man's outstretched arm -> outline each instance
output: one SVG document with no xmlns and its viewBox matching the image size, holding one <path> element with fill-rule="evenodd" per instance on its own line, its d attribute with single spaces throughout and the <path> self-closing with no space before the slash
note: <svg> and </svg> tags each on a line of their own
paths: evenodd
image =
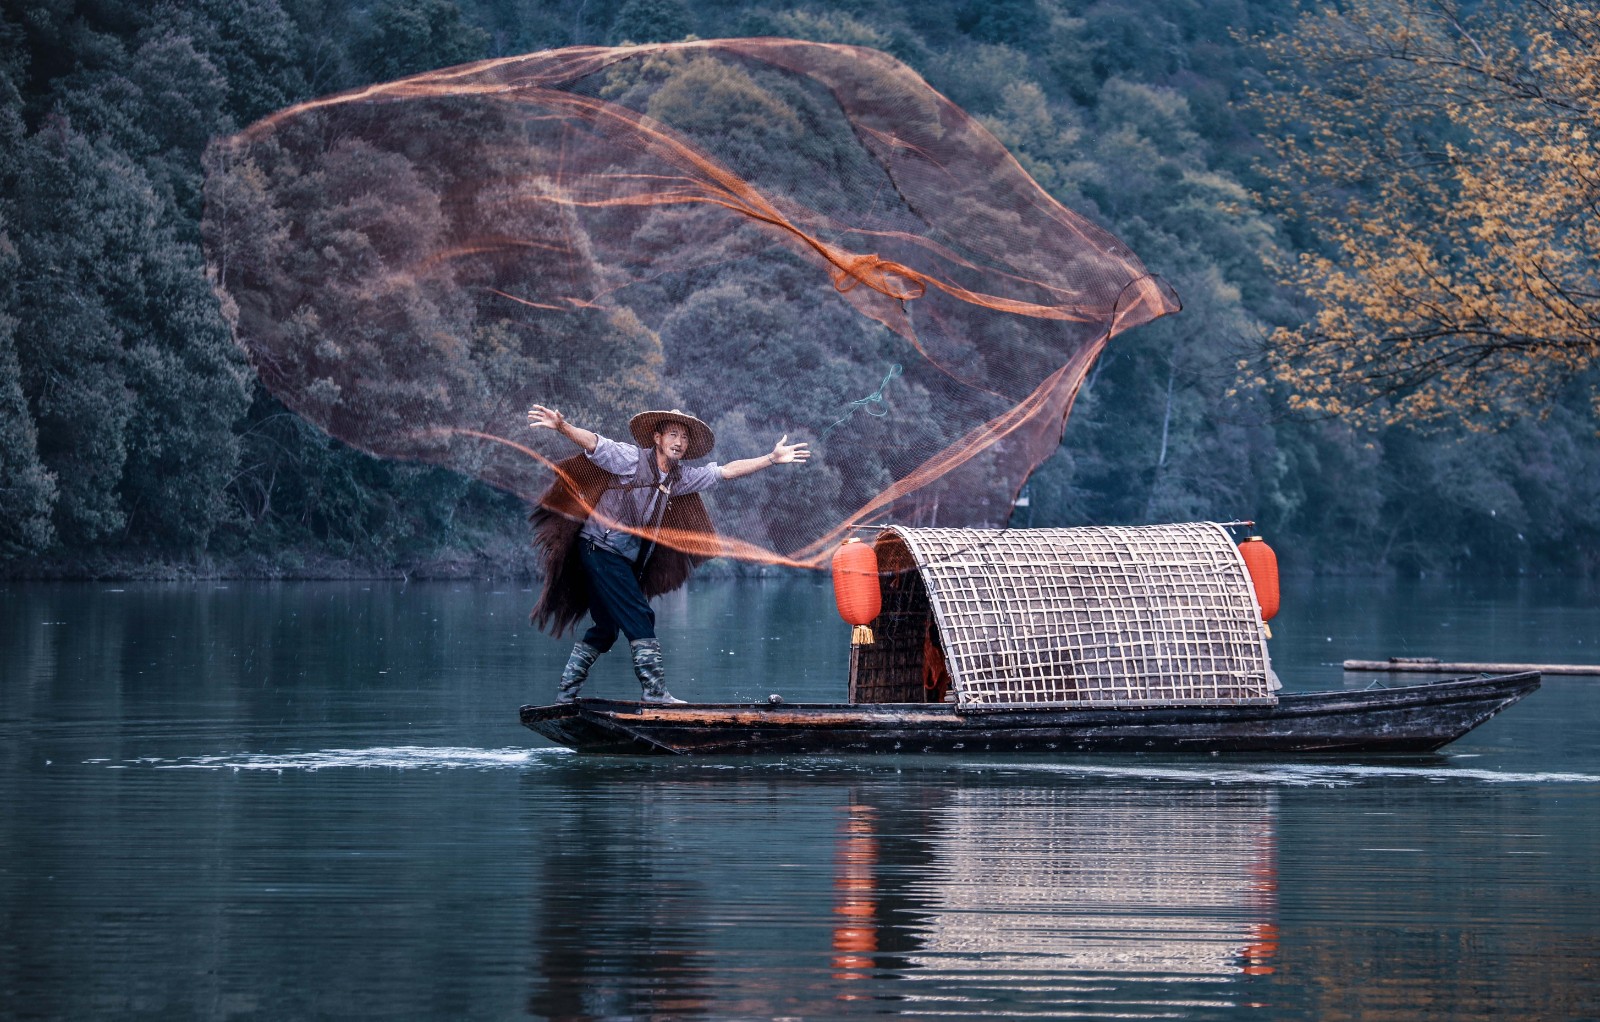
<svg viewBox="0 0 1600 1022">
<path fill-rule="evenodd" d="M 787 443 L 788 438 L 785 434 L 775 445 L 772 451 L 762 457 L 736 460 L 719 466 L 723 479 L 733 479 L 752 474 L 776 464 L 783 464 L 808 461 L 810 455 L 807 442 L 800 442 L 791 445 Z"/>
<path fill-rule="evenodd" d="M 598 435 L 591 431 L 576 426 L 566 420 L 558 410 L 535 404 L 528 412 L 528 424 L 530 428 L 548 428 L 557 432 L 579 446 L 587 453 L 593 453 L 598 443 Z"/>
</svg>

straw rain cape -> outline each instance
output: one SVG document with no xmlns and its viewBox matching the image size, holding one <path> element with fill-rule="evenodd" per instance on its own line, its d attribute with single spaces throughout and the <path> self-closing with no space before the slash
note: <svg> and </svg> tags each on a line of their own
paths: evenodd
<svg viewBox="0 0 1600 1022">
<path fill-rule="evenodd" d="M 577 625 L 590 610 L 585 572 L 578 560 L 576 540 L 589 514 L 614 477 L 579 454 L 557 464 L 557 476 L 529 518 L 534 528 L 534 544 L 540 551 L 545 584 L 529 619 L 534 626 L 558 638 Z M 648 599 L 681 587 L 707 555 L 686 553 L 663 545 L 653 550 L 641 579 L 641 589 Z M 671 497 L 664 514 L 661 528 L 714 537 L 715 529 L 698 494 Z"/>
</svg>

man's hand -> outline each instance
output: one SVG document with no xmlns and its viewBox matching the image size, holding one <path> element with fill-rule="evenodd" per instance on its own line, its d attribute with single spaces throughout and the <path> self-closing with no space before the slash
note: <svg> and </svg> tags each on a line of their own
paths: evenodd
<svg viewBox="0 0 1600 1022">
<path fill-rule="evenodd" d="M 788 438 L 785 434 L 775 445 L 771 453 L 768 457 L 773 464 L 785 464 L 793 462 L 804 462 L 809 459 L 810 455 L 807 442 L 799 442 L 791 445 L 787 443 Z"/>
<path fill-rule="evenodd" d="M 535 404 L 528 411 L 528 426 L 532 429 L 545 428 L 553 430 L 575 443 L 586 452 L 593 453 L 599 440 L 595 433 L 570 424 L 558 410 Z"/>
<path fill-rule="evenodd" d="M 723 479 L 734 479 L 749 475 L 777 464 L 802 463 L 809 459 L 810 453 L 807 442 L 800 442 L 792 445 L 787 443 L 788 438 L 785 434 L 767 455 L 733 461 L 719 466 Z"/>
<path fill-rule="evenodd" d="M 534 404 L 528 412 L 528 428 L 546 428 L 559 431 L 564 423 L 564 416 L 557 410 L 540 405 Z"/>
</svg>

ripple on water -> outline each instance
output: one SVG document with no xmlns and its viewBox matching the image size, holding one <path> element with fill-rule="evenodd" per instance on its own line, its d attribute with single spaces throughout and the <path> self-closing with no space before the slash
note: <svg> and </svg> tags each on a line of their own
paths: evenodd
<svg viewBox="0 0 1600 1022">
<path fill-rule="evenodd" d="M 1288 763 L 1175 765 L 1171 764 L 1042 764 L 1031 768 L 1048 773 L 1125 779 L 1187 781 L 1208 784 L 1268 784 L 1292 787 L 1347 787 L 1378 780 L 1409 779 L 1441 782 L 1520 783 L 1524 784 L 1600 782 L 1600 775 L 1556 771 L 1520 772 L 1464 768 L 1445 762 L 1434 765 L 1390 765 L 1292 762 Z"/>
<path fill-rule="evenodd" d="M 114 769 L 145 768 L 168 770 L 298 771 L 315 771 L 332 769 L 469 770 L 521 769 L 573 755 L 569 750 L 546 748 L 537 749 L 517 748 L 490 749 L 413 746 L 392 746 L 361 749 L 329 749 L 271 754 L 243 753 L 173 757 L 144 757 L 121 761 L 92 759 L 85 762 Z"/>
<path fill-rule="evenodd" d="M 1035 773 L 1109 779 L 1186 782 L 1208 785 L 1272 785 L 1288 787 L 1347 787 L 1391 779 L 1484 784 L 1580 784 L 1600 782 L 1600 775 L 1557 771 L 1520 772 L 1462 767 L 1448 761 L 1423 765 L 1385 765 L 1350 763 L 1150 763 L 1135 761 L 1096 763 L 1044 763 L 1012 760 L 952 761 L 938 757 L 909 761 L 903 758 L 860 757 L 850 758 L 789 757 L 783 758 L 639 759 L 586 758 L 582 761 L 597 767 L 645 764 L 667 768 L 751 773 L 806 771 L 875 773 L 925 764 L 932 769 L 1023 774 Z M 115 760 L 100 758 L 83 762 L 115 769 L 148 768 L 167 770 L 312 771 L 335 769 L 459 770 L 517 769 L 578 762 L 573 751 L 562 748 L 509 748 L 489 749 L 408 745 L 264 753 L 238 753 Z"/>
</svg>

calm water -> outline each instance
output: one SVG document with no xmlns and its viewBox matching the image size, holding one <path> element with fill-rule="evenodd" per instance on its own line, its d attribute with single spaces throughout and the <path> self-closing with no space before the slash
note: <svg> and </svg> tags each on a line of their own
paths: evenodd
<svg viewBox="0 0 1600 1022">
<path fill-rule="evenodd" d="M 853 1018 L 1472 1019 L 1600 1018 L 1600 678 L 1548 678 L 1542 691 L 1437 756 L 1386 760 L 932 758 L 663 761 L 586 759 L 548 746 L 515 723 L 518 704 L 550 698 L 566 647 L 529 631 L 530 593 L 505 584 L 16 584 L 0 587 L 0 1018 Z M 1288 588 L 1271 648 L 1290 689 L 1368 685 L 1336 666 L 1347 655 L 1600 663 L 1600 593 L 1535 581 L 1481 590 L 1336 581 Z M 658 605 L 674 692 L 692 698 L 840 699 L 847 638 L 824 580 L 701 582 Z M 638 692 L 616 653 L 596 671 L 595 694 Z"/>
</svg>

